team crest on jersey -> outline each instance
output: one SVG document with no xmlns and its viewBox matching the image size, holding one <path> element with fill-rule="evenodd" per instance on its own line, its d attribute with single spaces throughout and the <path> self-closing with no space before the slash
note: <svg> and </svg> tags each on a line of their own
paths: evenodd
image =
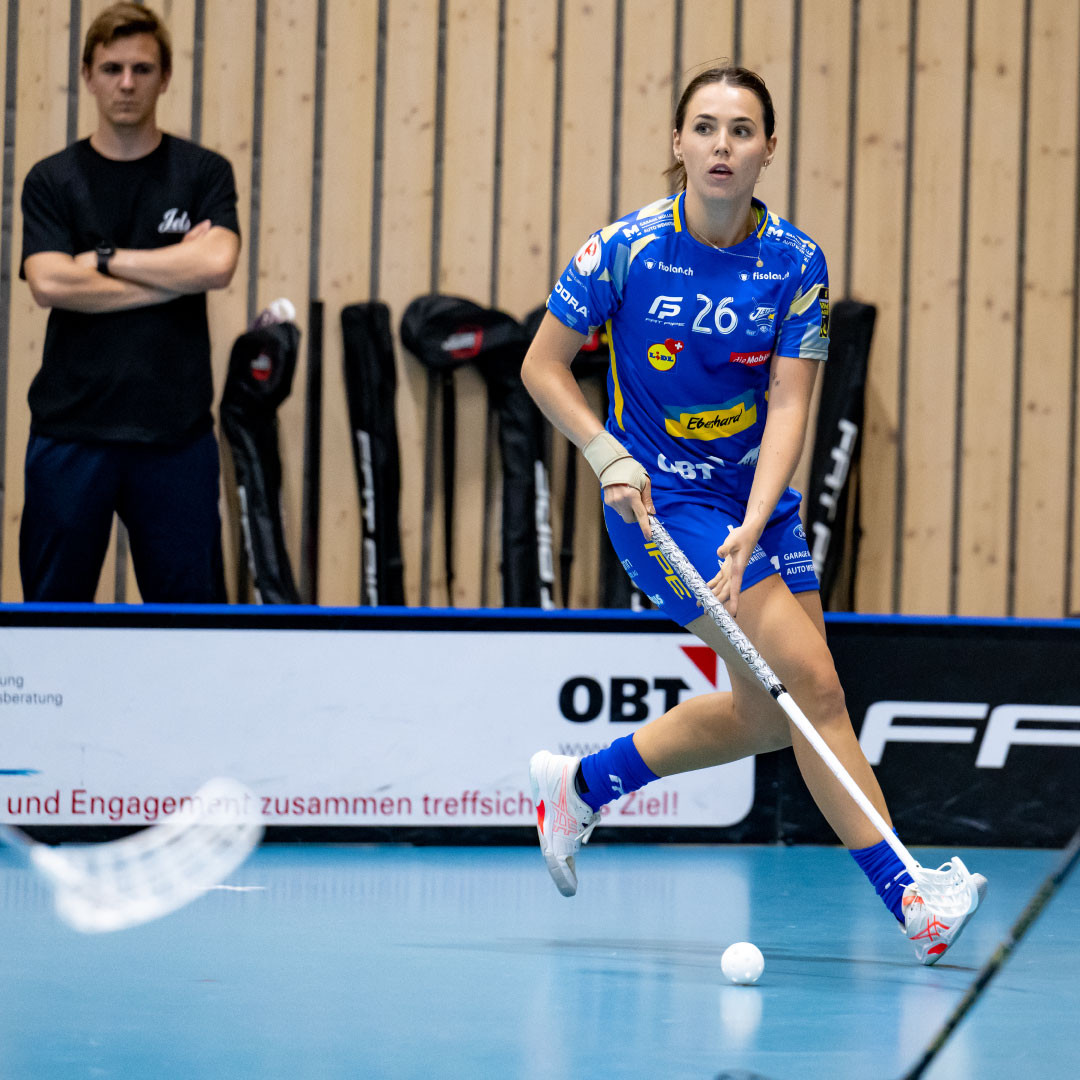
<svg viewBox="0 0 1080 1080">
<path fill-rule="evenodd" d="M 599 267 L 601 252 L 601 240 L 599 234 L 595 234 L 583 244 L 574 257 L 574 267 L 580 274 L 587 276 Z"/>
<path fill-rule="evenodd" d="M 665 407 L 665 429 L 668 435 L 678 438 L 705 440 L 729 437 L 752 427 L 757 422 L 756 407 L 752 391 L 747 392 L 722 404 L 689 407 L 681 406 Z"/>
<path fill-rule="evenodd" d="M 651 345 L 648 351 L 648 358 L 651 365 L 659 371 L 668 371 L 674 366 L 677 355 L 686 347 L 683 341 L 667 338 L 664 342 Z"/>
</svg>

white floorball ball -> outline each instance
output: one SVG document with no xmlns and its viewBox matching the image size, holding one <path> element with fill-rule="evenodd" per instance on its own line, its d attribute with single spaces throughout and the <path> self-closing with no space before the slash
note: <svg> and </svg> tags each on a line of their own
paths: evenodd
<svg viewBox="0 0 1080 1080">
<path fill-rule="evenodd" d="M 721 969 L 724 976 L 732 983 L 745 985 L 756 983 L 762 974 L 764 966 L 764 958 L 760 950 L 751 942 L 738 942 L 729 946 L 724 952 L 721 959 Z"/>
</svg>

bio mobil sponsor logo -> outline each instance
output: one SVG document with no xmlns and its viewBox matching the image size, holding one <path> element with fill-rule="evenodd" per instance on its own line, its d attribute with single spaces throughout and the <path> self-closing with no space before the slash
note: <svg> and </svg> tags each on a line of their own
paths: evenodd
<svg viewBox="0 0 1080 1080">
<path fill-rule="evenodd" d="M 648 351 L 648 358 L 652 367 L 660 371 L 668 371 L 674 366 L 677 356 L 685 347 L 684 341 L 668 338 L 664 342 L 651 345 Z"/>
<path fill-rule="evenodd" d="M 925 743 L 979 745 L 974 764 L 977 768 L 1000 769 L 1005 767 L 1012 747 L 1080 747 L 1080 706 L 1004 704 L 992 708 L 988 703 L 885 700 L 873 703 L 866 711 L 860 736 L 860 744 L 871 766 L 880 764 L 888 743 Z M 985 721 L 980 737 L 979 727 L 959 721 Z"/>
<path fill-rule="evenodd" d="M 476 326 L 462 326 L 446 338 L 440 348 L 455 360 L 466 360 L 475 358 L 479 353 L 482 345 L 483 337 L 483 329 Z"/>
<path fill-rule="evenodd" d="M 585 276 L 589 275 L 599 266 L 602 246 L 599 234 L 595 234 L 583 244 L 574 257 L 574 265 L 578 272 Z"/>
<path fill-rule="evenodd" d="M 730 352 L 728 361 L 750 367 L 757 367 L 763 365 L 768 361 L 772 354 L 771 350 L 751 352 Z"/>
</svg>

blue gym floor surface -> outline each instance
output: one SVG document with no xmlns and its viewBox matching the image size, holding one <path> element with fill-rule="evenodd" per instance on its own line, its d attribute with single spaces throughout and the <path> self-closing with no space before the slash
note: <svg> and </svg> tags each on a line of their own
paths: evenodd
<svg viewBox="0 0 1080 1080">
<path fill-rule="evenodd" d="M 592 845 L 581 853 L 579 894 L 570 900 L 557 895 L 536 848 L 290 845 L 263 845 L 224 888 L 155 923 L 105 936 L 80 936 L 55 920 L 47 888 L 7 850 L 0 851 L 0 1078 L 7 1080 L 70 1078 L 419 1078 L 485 1080 L 657 1080 L 761 1074 L 771 1080 L 892 1080 L 911 1067 L 1058 858 L 1056 852 L 991 849 L 955 851 L 990 880 L 988 899 L 958 945 L 936 967 L 924 968 L 848 856 L 838 848 Z M 1080 1071 L 1080 874 L 1067 881 L 925 1075 L 932 1080 L 1075 1078 Z M 765 974 L 755 987 L 727 986 L 720 972 L 720 953 L 735 940 L 753 940 L 765 953 Z M 915 849 L 920 862 L 935 866 L 954 851 Z"/>
</svg>

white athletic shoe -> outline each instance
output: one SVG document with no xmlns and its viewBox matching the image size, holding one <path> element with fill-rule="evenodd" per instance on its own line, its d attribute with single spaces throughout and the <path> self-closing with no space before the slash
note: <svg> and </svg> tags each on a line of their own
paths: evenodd
<svg viewBox="0 0 1080 1080">
<path fill-rule="evenodd" d="M 577 890 L 575 857 L 582 844 L 587 843 L 601 815 L 590 808 L 581 798 L 575 788 L 574 779 L 580 759 L 576 757 L 555 755 L 547 751 L 539 751 L 531 757 L 529 768 L 533 800 L 536 808 L 538 838 L 551 877 L 562 895 L 573 896 Z"/>
<path fill-rule="evenodd" d="M 984 898 L 987 888 L 987 880 L 982 874 L 970 874 L 961 860 L 955 857 L 939 869 L 948 873 L 956 885 L 939 894 L 922 896 L 918 884 L 912 883 L 905 888 L 902 901 L 906 936 L 914 944 L 919 961 L 924 965 L 931 965 L 937 962 L 956 941 Z"/>
</svg>

